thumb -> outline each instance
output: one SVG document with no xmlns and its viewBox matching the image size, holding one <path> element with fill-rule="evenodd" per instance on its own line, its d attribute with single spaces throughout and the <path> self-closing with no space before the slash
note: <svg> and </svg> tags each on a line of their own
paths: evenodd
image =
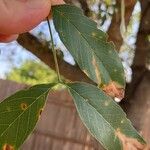
<svg viewBox="0 0 150 150">
<path fill-rule="evenodd" d="M 51 5 L 51 1 L 49 0 L 8 0 L 1 0 L 0 5 L 0 11 L 1 9 L 0 17 L 0 34 L 4 34 L 7 35 L 21 33 L 25 32 L 30 30 L 37 25 L 43 20 L 47 17 L 50 11 Z"/>
</svg>

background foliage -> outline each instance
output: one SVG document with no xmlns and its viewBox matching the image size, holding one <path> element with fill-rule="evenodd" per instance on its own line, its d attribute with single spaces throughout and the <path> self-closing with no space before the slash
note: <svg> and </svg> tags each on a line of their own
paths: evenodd
<svg viewBox="0 0 150 150">
<path fill-rule="evenodd" d="M 20 67 L 16 67 L 12 69 L 8 74 L 7 72 L 6 79 L 16 81 L 20 83 L 24 83 L 26 84 L 33 85 L 43 83 L 49 83 L 56 82 L 57 80 L 57 78 L 56 73 L 47 66 L 41 62 L 40 62 L 29 60 L 25 61 Z"/>
</svg>

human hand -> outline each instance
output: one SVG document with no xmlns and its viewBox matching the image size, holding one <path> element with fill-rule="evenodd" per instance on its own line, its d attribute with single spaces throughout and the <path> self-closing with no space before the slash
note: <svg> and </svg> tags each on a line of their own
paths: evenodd
<svg viewBox="0 0 150 150">
<path fill-rule="evenodd" d="M 18 36 L 18 34 L 26 32 L 30 30 L 36 26 L 41 22 L 48 16 L 51 9 L 51 6 L 59 4 L 64 4 L 64 1 L 62 0 L 1 0 L 0 3 L 0 42 L 9 42 L 16 39 Z"/>
</svg>

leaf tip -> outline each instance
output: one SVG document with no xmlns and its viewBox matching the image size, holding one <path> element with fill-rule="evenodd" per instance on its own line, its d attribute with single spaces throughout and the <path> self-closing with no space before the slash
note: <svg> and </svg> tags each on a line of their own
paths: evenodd
<svg viewBox="0 0 150 150">
<path fill-rule="evenodd" d="M 123 148 L 123 150 L 150 150 L 146 144 L 141 143 L 135 138 L 128 137 L 121 132 L 119 128 L 118 128 L 116 132 L 116 136 L 118 137 L 122 144 Z"/>
</svg>

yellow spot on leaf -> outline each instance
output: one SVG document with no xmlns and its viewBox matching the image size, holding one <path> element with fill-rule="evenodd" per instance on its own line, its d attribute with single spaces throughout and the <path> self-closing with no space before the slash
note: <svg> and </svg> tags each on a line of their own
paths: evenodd
<svg viewBox="0 0 150 150">
<path fill-rule="evenodd" d="M 125 123 L 124 122 L 124 120 L 121 120 L 121 124 Z"/>
<path fill-rule="evenodd" d="M 26 110 L 28 106 L 26 103 L 21 103 L 21 105 L 20 105 L 22 110 Z"/>
<path fill-rule="evenodd" d="M 8 144 L 5 144 L 2 149 L 3 150 L 15 150 L 14 147 Z"/>
<path fill-rule="evenodd" d="M 94 32 L 92 32 L 92 37 L 95 37 L 96 35 L 96 33 Z"/>
<path fill-rule="evenodd" d="M 110 55 L 112 52 L 111 50 L 108 51 Z"/>
<path fill-rule="evenodd" d="M 117 129 L 116 134 L 120 141 L 121 141 L 123 148 L 123 150 L 149 150 L 148 145 L 141 143 L 136 139 L 131 137 L 128 137 L 122 133 L 121 133 L 120 129 Z"/>
<path fill-rule="evenodd" d="M 116 68 L 115 70 L 114 68 L 114 72 L 117 72 Z"/>
<path fill-rule="evenodd" d="M 99 68 L 94 56 L 93 55 L 92 63 L 94 67 L 95 71 L 96 78 L 98 83 L 98 86 L 101 82 L 101 80 Z"/>
<path fill-rule="evenodd" d="M 104 105 L 107 106 L 109 105 L 109 101 L 105 101 Z"/>
<path fill-rule="evenodd" d="M 123 99 L 124 95 L 124 89 L 120 87 L 117 83 L 112 81 L 113 82 L 111 82 L 107 85 L 103 85 L 102 89 L 103 89 L 104 92 L 113 98 L 118 97 L 116 98 Z"/>
</svg>

